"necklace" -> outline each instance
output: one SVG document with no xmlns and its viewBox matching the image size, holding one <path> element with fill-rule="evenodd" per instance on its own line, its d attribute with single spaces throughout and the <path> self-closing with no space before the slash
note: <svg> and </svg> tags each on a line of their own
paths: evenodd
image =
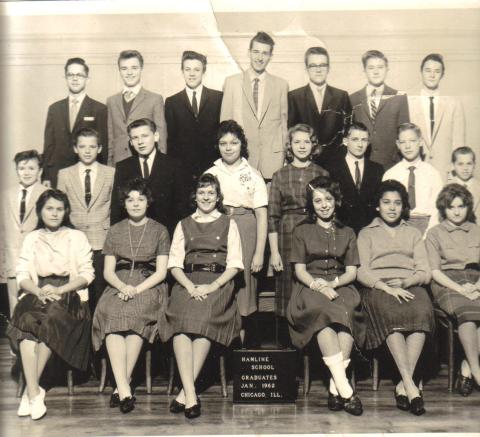
<svg viewBox="0 0 480 437">
<path fill-rule="evenodd" d="M 148 221 L 147 221 L 144 226 L 139 242 L 136 249 L 135 253 L 134 254 L 133 247 L 131 233 L 130 226 L 131 226 L 129 222 L 128 223 L 128 232 L 129 236 L 130 250 L 132 259 L 131 264 L 131 268 L 129 276 L 132 277 L 134 271 L 135 265 L 135 259 L 138 254 L 146 229 Z"/>
</svg>

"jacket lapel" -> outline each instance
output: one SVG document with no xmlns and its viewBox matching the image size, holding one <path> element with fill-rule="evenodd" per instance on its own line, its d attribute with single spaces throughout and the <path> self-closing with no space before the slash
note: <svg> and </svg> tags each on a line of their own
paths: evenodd
<svg viewBox="0 0 480 437">
<path fill-rule="evenodd" d="M 383 93 L 380 100 L 379 105 L 377 109 L 377 115 L 383 109 L 386 104 L 387 101 L 391 98 L 397 94 L 397 91 L 385 85 L 384 88 Z"/>
<path fill-rule="evenodd" d="M 243 75 L 243 80 L 242 89 L 248 103 L 253 114 L 256 116 L 256 112 L 255 107 L 253 100 L 253 97 L 252 88 L 248 72 L 244 72 Z"/>
<path fill-rule="evenodd" d="M 77 197 L 79 202 L 83 207 L 87 208 L 85 201 L 85 197 L 83 187 L 84 183 L 81 179 L 79 175 L 79 165 L 78 163 L 73 166 L 69 168 L 69 180 L 72 186 L 72 189 Z"/>
<path fill-rule="evenodd" d="M 182 102 L 188 111 L 191 113 L 192 117 L 194 117 L 193 110 L 189 100 L 188 95 L 185 89 L 182 92 L 180 97 Z"/>
<path fill-rule="evenodd" d="M 151 181 L 155 180 L 156 177 L 160 170 L 159 168 L 160 164 L 161 157 L 160 155 L 161 153 L 157 148 L 154 160 L 152 164 L 152 166 L 150 174 L 148 180 Z M 140 175 L 142 174 L 140 169 Z"/>
<path fill-rule="evenodd" d="M 363 110 L 368 120 L 371 121 L 370 108 L 369 109 L 367 90 L 366 86 L 365 86 L 362 92 L 363 96 L 361 103 L 362 110 Z"/>
<path fill-rule="evenodd" d="M 201 113 L 205 106 L 207 102 L 209 95 L 209 89 L 204 86 L 202 91 L 199 109 L 199 114 Z"/>
<path fill-rule="evenodd" d="M 61 104 L 62 108 L 63 121 L 65 126 L 66 126 L 69 133 L 71 133 L 69 115 L 69 101 L 68 96 L 66 99 L 62 100 Z"/>
<path fill-rule="evenodd" d="M 19 201 L 18 203 L 19 189 L 20 189 L 17 184 L 17 186 L 11 189 L 9 193 L 10 210 L 14 213 L 13 214 L 17 226 L 20 226 L 19 212 Z"/>
<path fill-rule="evenodd" d="M 265 77 L 264 84 L 265 86 L 263 98 L 261 112 L 259 119 L 259 123 L 261 123 L 267 111 L 271 101 L 273 93 L 273 86 L 272 81 L 269 74 L 265 72 Z"/>
<path fill-rule="evenodd" d="M 135 110 L 141 103 L 145 98 L 146 93 L 144 89 L 142 87 L 137 95 L 134 100 L 130 111 L 130 114 L 133 114 Z"/>
<path fill-rule="evenodd" d="M 26 206 L 24 221 L 25 222 L 29 216 L 34 210 L 36 205 L 36 201 L 41 191 L 41 185 L 38 181 L 34 186 L 30 195 L 28 203 Z"/>
<path fill-rule="evenodd" d="M 88 208 L 91 208 L 97 199 L 105 182 L 105 171 L 103 166 L 99 163 L 97 165 L 97 173 L 92 193 L 92 197 L 89 205 Z"/>
<path fill-rule="evenodd" d="M 305 88 L 305 101 L 306 109 L 305 113 L 307 114 L 314 113 L 316 117 L 320 115 L 314 96 L 310 86 L 308 84 Z"/>
<path fill-rule="evenodd" d="M 331 89 L 327 84 L 324 91 L 324 95 L 322 105 L 322 110 L 321 115 L 323 115 L 324 111 L 325 111 L 329 108 L 333 107 L 332 102 L 333 98 L 332 94 Z"/>
<path fill-rule="evenodd" d="M 436 136 L 438 132 L 443 116 L 445 112 L 445 98 L 441 96 L 438 98 L 437 112 L 434 116 L 435 120 L 433 134 L 432 133 L 431 143 L 433 144 Z"/>
<path fill-rule="evenodd" d="M 91 103 L 89 97 L 85 96 L 77 114 L 77 116 L 74 123 L 72 131 L 74 133 L 77 128 L 77 126 L 86 114 L 87 115 L 90 110 Z"/>
</svg>

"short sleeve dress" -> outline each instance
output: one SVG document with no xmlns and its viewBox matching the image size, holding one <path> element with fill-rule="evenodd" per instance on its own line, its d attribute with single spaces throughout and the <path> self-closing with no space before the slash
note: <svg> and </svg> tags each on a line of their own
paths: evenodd
<svg viewBox="0 0 480 437">
<path fill-rule="evenodd" d="M 356 308 L 360 303 L 360 295 L 353 285 L 342 286 L 335 289 L 339 296 L 335 300 L 330 300 L 322 293 L 314 291 L 299 281 L 294 288 L 286 312 L 292 342 L 294 346 L 300 349 L 305 347 L 316 333 L 333 324 L 338 324 L 347 328 L 352 334 L 358 344 L 362 342 L 360 336 L 361 330 L 359 325 L 354 321 Z M 306 264 L 307 271 L 315 278 L 322 278 L 330 281 L 344 273 L 346 266 L 357 266 L 359 262 L 355 233 L 351 228 L 334 226 L 328 230 L 314 223 L 304 223 L 297 226 L 293 233 L 293 243 L 290 258 L 291 263 Z"/>
<path fill-rule="evenodd" d="M 157 333 L 156 326 L 159 312 L 164 311 L 167 300 L 167 285 L 163 282 L 152 288 L 146 290 L 127 301 L 120 300 L 117 295 L 118 290 L 110 286 L 106 288 L 99 301 L 94 314 L 93 321 L 92 337 L 95 350 L 99 350 L 107 334 L 119 332 L 132 332 L 152 343 Z M 116 273 L 120 280 L 129 285 L 135 286 L 141 283 L 156 270 L 156 257 L 162 255 L 168 255 L 170 243 L 169 235 L 166 227 L 149 218 L 144 226 L 134 226 L 126 219 L 110 227 L 102 254 L 116 256 Z M 132 271 L 132 259 L 134 262 Z"/>
<path fill-rule="evenodd" d="M 292 248 L 292 234 L 296 225 L 306 218 L 306 186 L 310 181 L 319 176 L 329 176 L 329 172 L 313 162 L 308 166 L 302 169 L 289 164 L 274 173 L 270 188 L 268 206 L 268 233 L 277 232 L 279 250 L 283 264 L 283 270 L 276 275 L 275 308 L 276 315 L 284 317 L 292 291 L 293 281 L 293 270 L 289 260 Z"/>
</svg>

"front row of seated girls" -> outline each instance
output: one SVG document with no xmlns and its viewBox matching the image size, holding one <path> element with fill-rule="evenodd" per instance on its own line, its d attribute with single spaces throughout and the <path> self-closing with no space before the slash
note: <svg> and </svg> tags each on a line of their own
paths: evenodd
<svg viewBox="0 0 480 437">
<path fill-rule="evenodd" d="M 460 340 L 465 353 L 458 380 L 460 394 L 469 395 L 480 383 L 479 356 L 480 320 L 480 229 L 475 223 L 472 196 L 466 188 L 457 184 L 446 185 L 436 200 L 441 222 L 427 233 L 427 251 L 420 232 L 407 222 L 409 209 L 408 195 L 403 185 L 393 179 L 381 182 L 376 201 L 378 216 L 359 234 L 358 245 L 353 231 L 336 220 L 335 212 L 341 201 L 338 185 L 325 176 L 320 176 L 307 183 L 307 217 L 294 228 L 290 261 L 293 265 L 297 281 L 286 311 L 292 342 L 298 348 L 303 348 L 312 340 L 316 340 L 331 375 L 328 391 L 328 408 L 333 411 L 343 410 L 352 415 L 362 415 L 363 406 L 347 377 L 351 348 L 362 343 L 353 315 L 360 302 L 366 315 L 366 349 L 373 349 L 386 344 L 392 354 L 401 378 L 394 391 L 396 407 L 416 415 L 425 413 L 423 396 L 412 378 L 426 339 L 433 331 L 433 307 L 425 288 L 433 275 L 432 289 L 435 303 L 458 322 Z M 111 228 L 105 246 L 105 278 L 109 284 L 98 304 L 93 319 L 93 345 L 97 351 L 105 340 L 117 387 L 111 397 L 110 405 L 125 413 L 133 410 L 136 401 L 130 387 L 130 378 L 144 340 L 152 342 L 157 333 L 164 342 L 171 338 L 183 388 L 170 405 L 170 411 L 191 419 L 201 415 L 201 405 L 194 385 L 213 342 L 228 346 L 240 333 L 241 319 L 235 297 L 233 279 L 243 268 L 241 243 L 236 222 L 223 214 L 222 195 L 218 180 L 212 174 L 204 174 L 198 180 L 194 198 L 196 211 L 177 225 L 170 250 L 167 230 L 145 215 L 151 196 L 144 180 L 130 181 L 123 190 L 123 204 L 129 217 Z M 91 250 L 85 235 L 70 227 L 68 198 L 59 190 L 46 190 L 37 201 L 38 229 L 26 237 L 17 268 L 17 279 L 22 292 L 7 333 L 20 353 L 27 385 L 17 415 L 39 419 L 46 414 L 45 392 L 39 385 L 40 376 L 52 351 L 74 368 L 86 369 L 90 352 L 90 319 L 86 287 L 93 279 Z M 168 268 L 176 281 L 169 297 L 164 281 Z M 355 278 L 363 288 L 354 286 Z"/>
</svg>

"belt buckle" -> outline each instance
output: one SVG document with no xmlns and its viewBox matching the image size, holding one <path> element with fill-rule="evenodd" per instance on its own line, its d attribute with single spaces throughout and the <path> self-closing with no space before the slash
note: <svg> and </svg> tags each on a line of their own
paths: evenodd
<svg viewBox="0 0 480 437">
<path fill-rule="evenodd" d="M 141 270 L 141 274 L 146 278 L 150 277 L 152 274 L 148 269 L 144 268 L 142 269 Z"/>
<path fill-rule="evenodd" d="M 209 267 L 209 272 L 214 273 L 216 272 L 216 265 L 215 263 L 211 263 Z"/>
</svg>

